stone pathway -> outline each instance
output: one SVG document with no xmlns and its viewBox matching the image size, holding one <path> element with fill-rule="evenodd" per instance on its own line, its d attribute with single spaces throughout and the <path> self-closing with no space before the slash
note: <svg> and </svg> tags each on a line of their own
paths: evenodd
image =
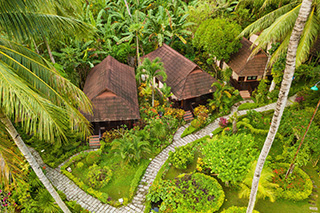
<svg viewBox="0 0 320 213">
<path fill-rule="evenodd" d="M 308 202 L 310 205 L 309 209 L 311 212 L 312 213 L 318 213 L 318 207 L 316 205 L 318 198 L 319 200 L 318 195 L 318 189 L 317 185 L 316 185 L 314 180 L 312 180 L 313 185 L 313 189 L 311 194 L 309 198 L 309 202 Z"/>
<path fill-rule="evenodd" d="M 41 167 L 46 166 L 46 175 L 48 178 L 56 188 L 66 194 L 68 200 L 74 200 L 84 208 L 91 212 L 100 213 L 127 213 L 144 212 L 145 205 L 144 207 L 145 196 L 148 192 L 148 190 L 155 178 L 158 172 L 167 159 L 170 151 L 174 151 L 176 146 L 177 147 L 183 146 L 207 135 L 219 127 L 219 118 L 201 130 L 193 134 L 180 138 L 183 132 L 190 124 L 185 125 L 179 128 L 174 135 L 172 144 L 167 147 L 152 160 L 148 166 L 137 189 L 137 191 L 131 203 L 126 206 L 118 208 L 113 207 L 107 204 L 104 204 L 97 199 L 86 193 L 64 175 L 60 173 L 60 168 L 65 162 L 55 169 L 53 169 L 44 164 L 39 154 L 34 149 L 30 148 L 30 150 L 38 162 Z M 267 105 L 253 110 L 260 112 L 271 110 L 275 108 L 275 103 Z M 249 101 L 247 101 L 242 101 L 231 108 L 231 114 L 222 117 L 229 119 L 241 104 Z M 287 106 L 292 104 L 295 99 L 295 95 L 287 100 Z M 238 112 L 238 115 L 244 115 L 249 110 L 243 110 Z"/>
</svg>

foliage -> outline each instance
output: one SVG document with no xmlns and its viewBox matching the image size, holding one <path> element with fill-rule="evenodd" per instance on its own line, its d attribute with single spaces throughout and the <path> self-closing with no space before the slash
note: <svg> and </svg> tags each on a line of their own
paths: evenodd
<svg viewBox="0 0 320 213">
<path fill-rule="evenodd" d="M 39 153 L 45 164 L 49 165 L 50 167 L 55 168 L 58 166 L 70 157 L 75 154 L 88 149 L 90 148 L 88 146 L 83 144 L 81 137 L 81 135 L 76 133 L 72 134 L 71 133 L 67 136 L 69 143 L 60 144 L 58 143 L 48 143 L 48 141 L 42 140 L 35 136 L 31 136 L 27 134 L 23 133 L 23 131 L 21 127 L 17 126 L 18 131 L 19 131 L 21 136 L 26 143 L 27 144 L 32 147 Z"/>
<path fill-rule="evenodd" d="M 279 187 L 276 191 L 277 195 L 278 198 L 282 198 L 284 199 L 297 201 L 307 199 L 312 192 L 312 188 L 313 188 L 312 182 L 310 178 L 304 171 L 299 168 L 295 168 L 292 174 L 285 180 L 284 178 L 288 169 L 290 165 L 285 163 L 279 163 L 281 164 L 276 164 L 272 166 L 274 175 L 273 179 L 273 183 L 275 183 L 279 185 Z"/>
<path fill-rule="evenodd" d="M 93 151 L 95 152 L 91 152 L 87 155 L 86 160 L 86 162 L 88 166 L 95 164 L 98 164 L 100 160 L 101 156 L 101 153 L 98 151 Z"/>
<path fill-rule="evenodd" d="M 106 148 L 110 147 L 113 140 L 119 138 L 123 135 L 126 134 L 127 130 L 123 129 L 125 128 L 122 128 L 118 129 L 114 129 L 104 132 L 102 136 L 101 141 L 103 141 L 105 143 L 103 148 L 100 149 L 104 150 L 105 146 Z"/>
<path fill-rule="evenodd" d="M 295 74 L 294 75 L 295 79 L 293 80 L 298 81 L 302 81 L 300 80 L 309 81 L 314 79 L 318 79 L 320 76 L 320 66 L 313 67 L 315 66 L 312 64 L 302 64 L 295 70 Z"/>
<path fill-rule="evenodd" d="M 157 202 L 161 199 L 160 211 L 171 212 L 213 212 L 218 211 L 222 204 L 223 204 L 225 195 L 221 186 L 217 181 L 217 180 L 209 176 L 199 173 L 192 174 L 183 174 L 174 180 L 162 180 L 159 182 L 155 183 L 151 186 L 150 191 L 147 196 L 147 200 L 149 200 L 153 202 Z"/>
<path fill-rule="evenodd" d="M 197 48 L 203 48 L 207 52 L 215 56 L 217 60 L 222 60 L 228 61 L 231 54 L 237 51 L 240 47 L 240 39 L 237 37 L 241 31 L 241 27 L 237 24 L 224 19 L 218 18 L 213 19 L 208 19 L 201 23 L 195 34 L 194 38 L 193 43 Z"/>
<path fill-rule="evenodd" d="M 142 157 L 146 154 L 151 152 L 149 148 L 150 146 L 149 142 L 141 140 L 141 138 L 137 136 L 133 135 L 131 136 L 127 136 L 123 138 L 115 139 L 112 143 L 112 150 L 117 154 L 121 156 L 122 160 L 126 163 L 139 163 Z"/>
<path fill-rule="evenodd" d="M 259 104 L 255 103 L 245 103 L 241 104 L 238 108 L 238 111 L 250 109 L 254 109 L 259 107 Z"/>
<path fill-rule="evenodd" d="M 142 76 L 145 76 L 146 79 L 145 80 L 147 85 L 151 85 L 152 91 L 152 107 L 154 107 L 154 93 L 155 87 L 156 87 L 154 78 L 159 77 L 157 78 L 161 77 L 163 82 L 164 81 L 165 81 L 167 77 L 167 75 L 163 66 L 163 63 L 159 61 L 162 60 L 158 57 L 151 61 L 150 59 L 146 58 L 145 58 L 143 62 L 137 69 L 136 79 L 139 81 L 141 80 Z"/>
<path fill-rule="evenodd" d="M 221 213 L 246 213 L 247 207 L 243 207 L 234 206 L 230 207 L 227 209 L 222 211 Z M 253 210 L 253 213 L 260 213 L 256 210 Z"/>
<path fill-rule="evenodd" d="M 180 169 L 186 169 L 188 165 L 192 163 L 194 159 L 194 152 L 192 147 L 190 146 L 183 146 L 181 147 L 175 148 L 175 152 L 169 152 L 169 155 L 170 161 L 175 168 Z"/>
<path fill-rule="evenodd" d="M 286 162 L 291 162 L 298 148 L 300 141 L 303 136 L 313 113 L 315 109 L 311 108 L 302 109 L 300 110 L 296 108 L 290 108 L 289 110 L 285 110 L 283 114 L 283 120 L 279 128 L 279 132 L 285 137 L 284 151 L 282 155 Z M 318 141 L 319 139 L 320 128 L 316 125 L 311 125 L 309 130 L 304 140 L 303 145 L 300 150 L 295 163 L 299 166 L 306 165 L 312 156 L 316 158 L 319 156 L 320 148 L 319 143 L 314 143 L 314 141 Z"/>
<path fill-rule="evenodd" d="M 171 117 L 175 118 L 179 120 L 182 120 L 185 113 L 186 112 L 182 109 L 179 109 L 168 107 L 165 108 L 165 114 L 163 115 L 168 116 L 173 116 Z"/>
<path fill-rule="evenodd" d="M 234 89 L 233 87 L 223 84 L 219 82 L 216 82 L 212 84 L 216 89 L 216 90 L 213 95 L 213 99 L 209 100 L 208 107 L 209 105 L 209 110 L 212 111 L 216 110 L 220 113 L 224 114 L 228 114 L 230 112 L 230 108 L 239 97 L 239 91 Z"/>
<path fill-rule="evenodd" d="M 272 203 L 276 200 L 276 195 L 275 191 L 277 187 L 278 189 L 278 184 L 272 182 L 275 175 L 274 174 L 270 168 L 265 166 L 262 171 L 259 181 L 257 199 L 261 198 L 266 199 L 264 198 L 268 197 Z M 256 167 L 256 162 L 253 162 L 251 167 L 246 176 L 246 177 L 240 185 L 241 189 L 240 190 L 239 197 L 242 198 L 242 197 L 249 198 L 250 196 L 252 182 L 254 174 Z"/>
<path fill-rule="evenodd" d="M 253 93 L 253 97 L 254 97 L 256 103 L 259 104 L 264 104 L 270 102 L 268 98 L 268 92 L 269 94 L 268 85 L 266 83 L 269 81 L 267 80 L 262 79 L 262 81 L 261 79 L 257 88 Z"/>
<path fill-rule="evenodd" d="M 93 164 L 93 165 L 89 167 L 88 180 L 89 185 L 95 189 L 100 188 L 107 184 L 111 180 L 112 176 L 112 172 L 108 166 L 101 167 L 96 164 Z"/>
<path fill-rule="evenodd" d="M 182 138 L 195 132 L 199 130 L 199 128 L 195 128 L 194 126 L 190 125 L 191 126 L 187 127 L 181 135 L 181 139 Z M 196 120 L 195 118 L 194 120 Z"/>
<path fill-rule="evenodd" d="M 84 163 L 82 162 L 78 162 L 76 166 L 77 169 L 82 169 L 84 167 Z"/>
<path fill-rule="evenodd" d="M 196 118 L 197 119 L 193 119 L 191 122 L 191 126 L 195 129 L 199 129 L 201 126 L 201 121 L 200 120 Z"/>
<path fill-rule="evenodd" d="M 203 161 L 212 171 L 210 172 L 218 175 L 217 177 L 224 181 L 229 181 L 234 184 L 241 182 L 244 178 L 251 163 L 257 156 L 257 151 L 254 147 L 255 144 L 253 136 L 249 135 L 241 134 L 236 135 L 216 137 L 209 139 L 207 143 L 202 147 L 202 152 L 204 156 Z"/>
</svg>

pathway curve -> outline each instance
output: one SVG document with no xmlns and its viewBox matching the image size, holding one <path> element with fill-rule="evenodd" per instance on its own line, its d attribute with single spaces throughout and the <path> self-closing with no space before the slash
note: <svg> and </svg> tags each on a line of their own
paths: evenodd
<svg viewBox="0 0 320 213">
<path fill-rule="evenodd" d="M 38 162 L 41 167 L 46 166 L 46 175 L 55 187 L 66 195 L 68 200 L 74 200 L 84 208 L 89 210 L 90 212 L 101 213 L 140 213 L 144 212 L 144 207 L 145 197 L 158 172 L 167 159 L 170 151 L 174 151 L 176 146 L 177 147 L 183 146 L 207 135 L 219 127 L 219 118 L 201 130 L 193 134 L 180 138 L 183 131 L 191 124 L 184 125 L 177 130 L 173 138 L 173 142 L 153 159 L 148 166 L 144 175 L 141 180 L 136 193 L 131 203 L 126 206 L 118 208 L 113 207 L 107 204 L 103 204 L 101 201 L 86 193 L 64 175 L 60 173 L 61 164 L 57 169 L 53 169 L 44 164 L 39 154 L 34 149 L 30 148 L 30 150 Z M 261 112 L 275 109 L 276 103 L 273 103 L 253 110 L 258 112 Z M 231 113 L 223 117 L 228 119 L 231 116 L 237 111 L 238 106 L 247 101 L 243 101 L 231 108 Z M 295 95 L 287 100 L 287 106 L 292 104 L 295 99 Z M 236 112 L 240 115 L 246 114 L 248 110 L 244 110 Z"/>
</svg>

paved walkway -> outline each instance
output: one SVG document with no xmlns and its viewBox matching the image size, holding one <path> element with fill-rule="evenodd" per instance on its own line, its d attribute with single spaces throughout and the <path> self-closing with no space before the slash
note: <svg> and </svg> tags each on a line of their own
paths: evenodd
<svg viewBox="0 0 320 213">
<path fill-rule="evenodd" d="M 104 204 L 97 199 L 86 193 L 82 190 L 64 175 L 60 173 L 60 168 L 64 163 L 57 168 L 53 169 L 44 164 L 39 154 L 34 149 L 30 148 L 30 150 L 38 162 L 41 167 L 46 166 L 46 175 L 55 187 L 66 194 L 68 200 L 74 200 L 84 208 L 89 210 L 90 212 L 101 213 L 128 213 L 143 212 L 145 207 L 144 205 L 145 197 L 151 184 L 154 180 L 158 172 L 169 156 L 169 151 L 174 151 L 176 146 L 177 147 L 183 146 L 207 135 L 219 127 L 219 119 L 216 120 L 201 130 L 193 134 L 181 138 L 181 135 L 185 129 L 190 125 L 188 124 L 180 127 L 174 135 L 172 144 L 167 147 L 152 160 L 148 166 L 144 175 L 137 189 L 137 191 L 131 203 L 126 206 L 118 208 L 113 207 L 107 204 Z M 255 109 L 256 111 L 261 112 L 275 109 L 275 103 Z M 234 114 L 240 104 L 249 101 L 243 101 L 231 108 L 231 114 L 222 117 L 227 118 L 227 119 Z M 292 104 L 295 99 L 295 95 L 287 101 L 287 106 Z M 249 110 L 243 110 L 238 112 L 238 115 L 244 115 Z"/>
</svg>

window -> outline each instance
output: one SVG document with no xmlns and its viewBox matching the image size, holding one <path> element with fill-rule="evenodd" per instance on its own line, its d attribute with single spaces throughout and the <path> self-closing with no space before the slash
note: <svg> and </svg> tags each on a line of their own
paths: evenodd
<svg viewBox="0 0 320 213">
<path fill-rule="evenodd" d="M 245 77 L 239 77 L 238 81 L 241 82 L 243 82 L 245 79 Z"/>
<path fill-rule="evenodd" d="M 257 76 L 249 76 L 248 75 L 247 80 L 256 80 L 257 78 Z"/>
</svg>

